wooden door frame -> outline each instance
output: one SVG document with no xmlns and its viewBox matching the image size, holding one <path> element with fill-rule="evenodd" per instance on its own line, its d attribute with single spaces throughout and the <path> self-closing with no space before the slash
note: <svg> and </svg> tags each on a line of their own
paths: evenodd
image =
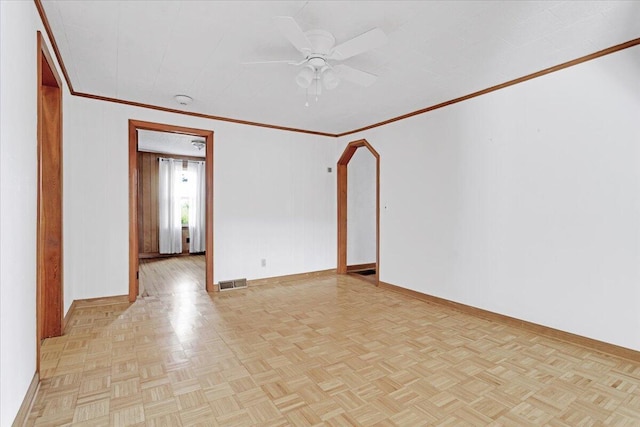
<svg viewBox="0 0 640 427">
<path fill-rule="evenodd" d="M 357 149 L 364 147 L 369 150 L 376 160 L 376 266 L 375 281 L 377 286 L 379 282 L 380 260 L 379 245 L 380 227 L 380 157 L 377 151 L 364 139 L 360 139 L 349 143 L 337 163 L 337 246 L 337 274 L 345 274 L 348 272 L 347 259 L 347 216 L 348 176 L 347 171 L 349 162 L 355 153 Z"/>
<path fill-rule="evenodd" d="M 138 188 L 138 134 L 137 130 L 146 130 L 172 133 L 203 137 L 206 143 L 205 164 L 206 192 L 206 242 L 205 257 L 206 263 L 205 288 L 208 293 L 214 291 L 213 276 L 213 166 L 214 132 L 210 130 L 206 130 L 156 123 L 134 120 L 129 120 L 129 302 L 135 302 L 139 292 L 139 265 Z"/>
<path fill-rule="evenodd" d="M 62 194 L 63 186 L 62 131 L 62 84 L 41 32 L 37 31 L 37 208 L 36 231 L 36 295 L 37 373 L 40 368 L 40 347 L 42 339 L 63 335 L 63 200 Z"/>
</svg>

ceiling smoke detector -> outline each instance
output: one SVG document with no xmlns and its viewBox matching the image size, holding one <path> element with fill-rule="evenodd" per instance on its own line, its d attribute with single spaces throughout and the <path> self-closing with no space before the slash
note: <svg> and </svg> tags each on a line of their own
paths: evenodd
<svg viewBox="0 0 640 427">
<path fill-rule="evenodd" d="M 185 106 L 189 105 L 193 100 L 193 98 L 189 96 L 185 95 L 175 95 L 174 98 L 180 105 Z"/>
</svg>

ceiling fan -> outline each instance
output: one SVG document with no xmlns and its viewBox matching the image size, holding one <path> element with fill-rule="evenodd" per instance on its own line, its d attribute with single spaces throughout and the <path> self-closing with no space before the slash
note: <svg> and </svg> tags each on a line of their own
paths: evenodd
<svg viewBox="0 0 640 427">
<path fill-rule="evenodd" d="M 335 89 L 342 79 L 367 87 L 373 84 L 378 79 L 376 75 L 342 64 L 333 65 L 332 61 L 341 61 L 384 45 L 388 38 L 382 30 L 375 28 L 337 46 L 335 38 L 330 32 L 322 30 L 312 30 L 304 32 L 293 17 L 286 16 L 279 16 L 274 18 L 274 22 L 279 30 L 302 55 L 302 59 L 247 62 L 243 64 L 267 64 L 282 63 L 302 67 L 295 79 L 299 86 L 317 97 L 321 92 L 323 85 L 326 90 Z"/>
</svg>

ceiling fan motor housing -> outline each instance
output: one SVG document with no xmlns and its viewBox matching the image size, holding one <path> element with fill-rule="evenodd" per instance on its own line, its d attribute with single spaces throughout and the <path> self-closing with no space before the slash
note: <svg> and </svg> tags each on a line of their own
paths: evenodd
<svg viewBox="0 0 640 427">
<path fill-rule="evenodd" d="M 312 30 L 305 32 L 306 36 L 313 48 L 313 52 L 304 52 L 309 56 L 313 56 L 324 57 L 328 55 L 335 44 L 335 39 L 333 35 L 327 31 L 321 30 Z"/>
</svg>

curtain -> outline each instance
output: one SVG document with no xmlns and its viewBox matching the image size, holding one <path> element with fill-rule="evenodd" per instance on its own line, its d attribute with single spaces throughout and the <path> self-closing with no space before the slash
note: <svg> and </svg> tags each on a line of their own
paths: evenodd
<svg viewBox="0 0 640 427">
<path fill-rule="evenodd" d="M 159 158 L 159 165 L 159 252 L 162 254 L 182 253 L 182 232 L 179 190 L 178 186 L 181 178 L 182 166 L 182 160 Z"/>
<path fill-rule="evenodd" d="M 204 252 L 206 248 L 206 237 L 205 233 L 206 227 L 206 181 L 205 161 L 191 162 L 188 163 L 189 180 L 194 180 L 194 184 L 190 186 L 191 192 L 189 199 L 189 217 L 190 253 L 195 253 Z"/>
</svg>

